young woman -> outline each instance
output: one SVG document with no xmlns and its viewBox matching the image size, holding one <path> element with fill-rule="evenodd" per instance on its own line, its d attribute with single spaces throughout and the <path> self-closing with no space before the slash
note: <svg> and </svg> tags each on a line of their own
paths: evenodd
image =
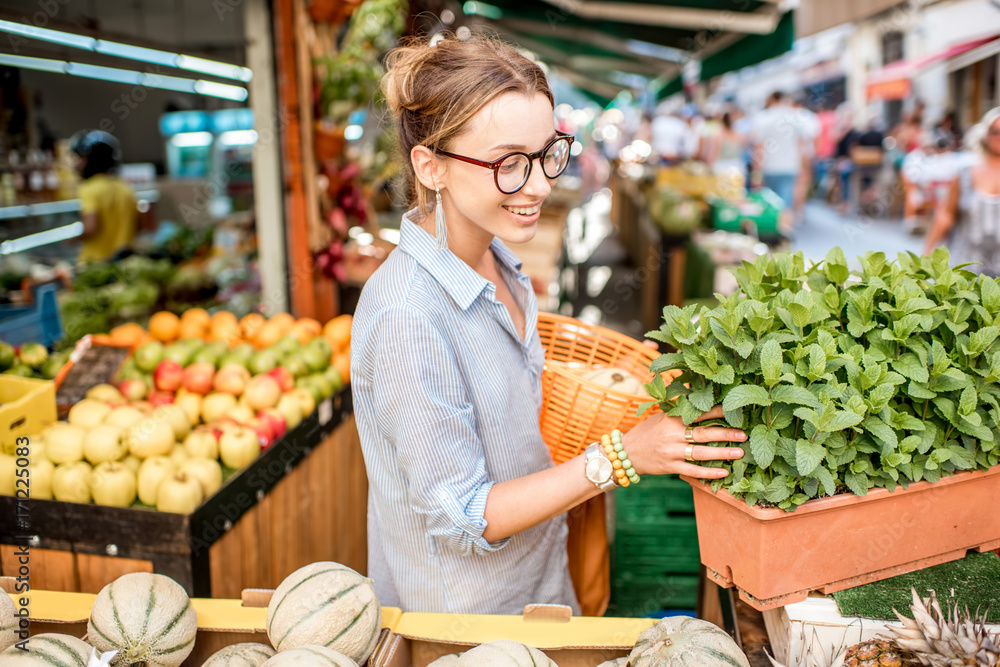
<svg viewBox="0 0 1000 667">
<path fill-rule="evenodd" d="M 977 126 L 970 130 L 967 144 L 980 155 L 973 164 L 962 167 L 957 178 L 952 181 L 947 201 L 937 209 L 934 223 L 926 239 L 925 254 L 929 254 L 950 235 L 948 245 L 953 262 L 978 262 L 969 268 L 994 277 L 1000 275 L 1000 106 L 988 112 Z"/>
<path fill-rule="evenodd" d="M 520 613 L 526 603 L 562 603 L 578 609 L 567 566 L 565 512 L 602 492 L 585 474 L 585 454 L 555 466 L 539 431 L 543 353 L 536 328 L 537 304 L 528 278 L 508 246 L 533 238 L 541 206 L 568 162 L 572 138 L 554 130 L 552 94 L 541 69 L 508 45 L 478 36 L 469 41 L 446 39 L 433 46 L 411 45 L 392 51 L 382 86 L 390 110 L 394 113 L 416 206 L 402 218 L 399 247 L 365 285 L 354 319 L 352 373 L 358 425 L 369 478 L 369 572 L 382 603 L 413 611 L 464 613 Z M 682 421 L 658 414 L 624 435 L 624 447 L 639 475 L 678 473 L 712 479 L 727 473 L 690 462 L 739 458 L 742 449 L 688 444 L 746 440 L 744 433 L 730 428 L 697 427 L 687 435 Z M 718 406 L 703 417 L 721 416 Z"/>
</svg>

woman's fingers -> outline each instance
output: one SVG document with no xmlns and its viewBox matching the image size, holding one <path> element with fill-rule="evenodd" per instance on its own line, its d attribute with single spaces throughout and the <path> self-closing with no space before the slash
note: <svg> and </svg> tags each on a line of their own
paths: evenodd
<svg viewBox="0 0 1000 667">
<path fill-rule="evenodd" d="M 694 446 L 692 449 L 692 460 L 697 461 L 726 460 L 733 460 L 741 458 L 744 454 L 743 450 L 738 448 L 707 447 L 705 446 Z"/>
<path fill-rule="evenodd" d="M 692 432 L 695 442 L 701 443 L 714 442 L 743 442 L 748 438 L 742 430 L 723 427 L 695 427 Z"/>
<path fill-rule="evenodd" d="M 684 463 L 679 465 L 676 471 L 677 474 L 704 479 L 721 479 L 726 477 L 730 474 L 728 470 L 717 468 L 708 468 L 689 463 Z"/>
<path fill-rule="evenodd" d="M 694 420 L 695 423 L 711 419 L 718 419 L 724 417 L 724 412 L 721 405 L 717 405 Z"/>
</svg>

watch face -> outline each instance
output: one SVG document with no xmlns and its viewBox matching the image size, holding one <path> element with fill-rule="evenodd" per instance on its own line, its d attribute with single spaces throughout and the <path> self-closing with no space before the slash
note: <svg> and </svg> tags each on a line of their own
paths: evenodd
<svg viewBox="0 0 1000 667">
<path fill-rule="evenodd" d="M 592 459 L 587 463 L 586 470 L 586 475 L 588 479 L 596 484 L 600 484 L 606 482 L 610 477 L 613 472 L 613 467 L 610 461 L 601 455 Z"/>
</svg>

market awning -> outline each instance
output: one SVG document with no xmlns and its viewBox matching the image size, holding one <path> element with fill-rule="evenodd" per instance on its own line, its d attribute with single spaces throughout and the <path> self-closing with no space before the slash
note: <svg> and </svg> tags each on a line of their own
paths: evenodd
<svg viewBox="0 0 1000 667">
<path fill-rule="evenodd" d="M 887 101 L 904 99 L 910 95 L 912 79 L 931 67 L 945 62 L 964 60 L 966 55 L 984 54 L 979 59 L 1000 53 L 1000 33 L 957 44 L 927 56 L 894 62 L 870 73 L 867 78 L 867 95 L 869 99 Z"/>
<path fill-rule="evenodd" d="M 794 27 L 794 12 L 790 11 L 783 15 L 772 33 L 761 35 L 748 35 L 708 57 L 702 61 L 700 79 L 705 82 L 726 73 L 762 62 L 781 55 L 791 50 L 795 38 Z"/>
</svg>

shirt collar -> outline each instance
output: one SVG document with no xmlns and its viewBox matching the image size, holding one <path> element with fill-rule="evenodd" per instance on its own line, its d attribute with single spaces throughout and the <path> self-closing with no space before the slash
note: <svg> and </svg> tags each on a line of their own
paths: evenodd
<svg viewBox="0 0 1000 667">
<path fill-rule="evenodd" d="M 404 214 L 401 222 L 399 248 L 409 255 L 436 280 L 463 310 L 467 310 L 479 296 L 491 283 L 480 275 L 467 264 L 449 250 L 438 251 L 435 246 L 435 239 L 413 221 L 417 213 L 417 209 L 413 209 Z M 500 262 L 510 268 L 516 275 L 524 264 L 498 239 L 494 238 L 490 245 Z"/>
</svg>

